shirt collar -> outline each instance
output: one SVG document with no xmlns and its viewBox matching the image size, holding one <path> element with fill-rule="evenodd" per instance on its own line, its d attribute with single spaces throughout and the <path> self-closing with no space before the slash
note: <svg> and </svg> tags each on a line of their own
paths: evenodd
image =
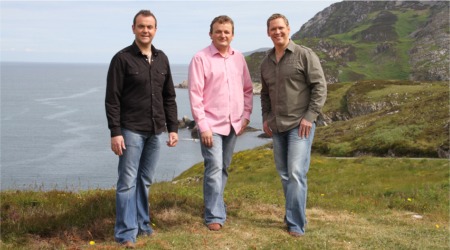
<svg viewBox="0 0 450 250">
<path fill-rule="evenodd" d="M 295 45 L 296 45 L 290 38 L 288 45 L 285 50 L 288 50 L 292 52 L 295 50 Z M 275 47 L 274 47 L 270 50 L 270 54 L 275 54 Z"/>
<path fill-rule="evenodd" d="M 141 52 L 139 47 L 137 46 L 136 41 L 134 41 L 131 47 L 132 52 L 135 54 L 142 55 L 142 52 Z M 153 44 L 151 45 L 152 57 L 154 56 L 154 57 L 158 56 L 158 51 L 153 45 Z"/>
<path fill-rule="evenodd" d="M 220 54 L 220 53 L 216 47 L 215 47 L 213 43 L 212 42 L 210 46 L 209 46 L 211 54 L 212 55 Z M 228 54 L 231 55 L 232 55 L 236 52 L 235 51 L 230 45 L 228 49 Z"/>
<path fill-rule="evenodd" d="M 286 49 L 292 52 L 295 50 L 295 46 L 296 44 L 291 40 L 290 39 L 288 45 Z"/>
</svg>

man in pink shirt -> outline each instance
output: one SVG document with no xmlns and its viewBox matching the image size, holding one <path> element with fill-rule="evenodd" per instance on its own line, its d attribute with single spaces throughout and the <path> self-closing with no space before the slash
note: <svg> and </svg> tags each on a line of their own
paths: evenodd
<svg viewBox="0 0 450 250">
<path fill-rule="evenodd" d="M 203 191 L 205 210 L 204 216 L 206 224 L 210 230 L 216 231 L 220 230 L 226 220 L 226 206 L 223 199 L 223 195 L 228 176 L 228 171 L 237 137 L 242 134 L 249 122 L 253 104 L 253 89 L 250 76 L 244 56 L 239 52 L 231 48 L 230 44 L 234 36 L 234 22 L 227 16 L 218 16 L 211 22 L 209 35 L 212 40 L 212 44 L 195 54 L 190 63 L 188 81 L 191 110 L 198 127 L 201 140 L 201 149 L 204 160 L 205 171 L 204 169 Z"/>
</svg>

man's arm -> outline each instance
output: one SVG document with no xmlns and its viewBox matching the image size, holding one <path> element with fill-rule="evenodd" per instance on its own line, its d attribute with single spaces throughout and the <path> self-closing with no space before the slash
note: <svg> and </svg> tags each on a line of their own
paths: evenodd
<svg viewBox="0 0 450 250">
<path fill-rule="evenodd" d="M 204 145 L 208 147 L 212 147 L 213 143 L 212 132 L 207 122 L 203 103 L 204 85 L 204 72 L 201 58 L 194 56 L 189 66 L 188 82 L 189 92 L 191 111 L 194 119 L 200 132 L 201 141 Z"/>
<path fill-rule="evenodd" d="M 327 86 L 326 79 L 323 72 L 318 56 L 312 51 L 308 51 L 306 55 L 307 75 L 307 83 L 309 84 L 311 91 L 310 100 L 307 112 L 301 121 L 300 120 L 298 135 L 302 138 L 308 138 L 312 127 L 312 123 L 316 120 L 321 111 L 321 110 L 325 103 L 327 94 Z"/>
<path fill-rule="evenodd" d="M 321 111 L 325 103 L 327 95 L 327 85 L 325 76 L 321 66 L 319 57 L 312 51 L 308 51 L 305 56 L 305 64 L 307 69 L 306 80 L 311 90 L 310 100 L 308 108 L 304 118 L 310 122 L 314 122 Z"/>
<path fill-rule="evenodd" d="M 174 85 L 169 62 L 167 57 L 165 57 L 165 62 L 167 70 L 167 74 L 165 80 L 163 84 L 163 105 L 166 122 L 167 131 L 170 133 L 172 132 L 177 133 L 178 131 L 178 115 L 176 99 L 176 93 Z"/>
<path fill-rule="evenodd" d="M 264 79 L 262 72 L 264 70 L 263 67 L 264 59 L 261 65 L 261 78 L 260 76 L 262 87 L 260 95 L 261 101 L 262 114 L 263 124 L 263 129 L 266 134 L 270 137 L 272 137 L 272 131 L 268 125 L 267 119 L 271 111 L 271 102 L 269 92 L 269 88 L 265 80 Z"/>
<path fill-rule="evenodd" d="M 244 110 L 242 124 L 241 129 L 238 133 L 237 135 L 239 135 L 243 134 L 246 128 L 250 122 L 250 117 L 252 112 L 253 106 L 253 85 L 247 65 L 244 57 L 242 56 L 244 70 L 243 68 L 243 76 L 244 84 L 243 88 L 244 98 Z"/>
<path fill-rule="evenodd" d="M 119 58 L 116 55 L 111 61 L 107 77 L 107 83 L 105 101 L 105 107 L 108 124 L 108 128 L 110 129 L 111 139 L 111 149 L 116 155 L 121 156 L 126 148 L 123 136 L 121 135 L 120 118 L 120 108 L 121 94 L 123 83 L 123 72 Z"/>
<path fill-rule="evenodd" d="M 124 75 L 120 60 L 116 54 L 111 61 L 107 76 L 107 81 L 105 101 L 105 107 L 108 124 L 108 128 L 110 129 L 111 133 L 111 137 L 121 135 L 120 113 L 121 111 L 121 95 L 123 84 Z"/>
</svg>

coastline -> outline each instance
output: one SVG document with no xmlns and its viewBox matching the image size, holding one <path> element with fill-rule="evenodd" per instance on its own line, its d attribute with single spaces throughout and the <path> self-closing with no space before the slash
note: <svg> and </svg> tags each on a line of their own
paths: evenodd
<svg viewBox="0 0 450 250">
<path fill-rule="evenodd" d="M 259 82 L 252 82 L 253 86 L 253 94 L 256 95 L 260 95 L 262 87 L 262 84 Z M 183 81 L 177 84 L 174 84 L 175 89 L 176 88 L 183 89 L 187 89 L 188 87 L 188 82 L 187 80 L 183 80 Z"/>
</svg>

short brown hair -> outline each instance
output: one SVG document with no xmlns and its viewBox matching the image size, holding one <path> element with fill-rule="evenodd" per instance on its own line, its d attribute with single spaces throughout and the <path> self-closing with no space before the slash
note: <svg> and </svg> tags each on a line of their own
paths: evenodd
<svg viewBox="0 0 450 250">
<path fill-rule="evenodd" d="M 139 15 L 143 15 L 144 17 L 148 17 L 150 16 L 154 18 L 155 20 L 155 29 L 157 26 L 157 20 L 154 14 L 149 10 L 140 10 L 135 16 L 133 20 L 133 27 L 136 23 L 136 20 Z"/>
<path fill-rule="evenodd" d="M 283 19 L 287 27 L 288 26 L 289 28 L 289 22 L 287 18 L 283 15 L 278 13 L 274 13 L 276 14 L 273 14 L 268 18 L 267 23 L 267 30 L 269 30 L 270 23 L 271 21 L 276 19 L 281 18 Z"/>
<path fill-rule="evenodd" d="M 216 22 L 220 24 L 226 23 L 230 23 L 232 26 L 232 34 L 234 34 L 234 24 L 233 20 L 229 17 L 225 15 L 221 15 L 214 18 L 210 25 L 210 34 L 212 34 L 213 30 L 213 26 Z"/>
</svg>

